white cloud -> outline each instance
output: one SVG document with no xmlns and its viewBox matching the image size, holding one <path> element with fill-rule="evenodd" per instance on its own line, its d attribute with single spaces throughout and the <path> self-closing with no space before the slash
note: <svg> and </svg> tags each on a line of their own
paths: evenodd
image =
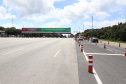
<svg viewBox="0 0 126 84">
<path fill-rule="evenodd" d="M 53 28 L 58 27 L 60 27 L 64 25 L 70 25 L 71 24 L 71 20 L 65 19 L 61 19 L 59 22 L 57 21 L 50 22 L 45 24 L 45 26 L 43 23 L 42 27 L 48 27 L 46 28 L 51 27 L 55 27 Z"/>
<path fill-rule="evenodd" d="M 93 21 L 95 22 L 93 22 L 94 26 L 94 28 L 100 28 L 110 26 L 117 25 L 118 23 L 119 21 L 119 23 L 122 22 L 122 23 L 126 22 L 126 19 L 117 19 L 110 21 L 106 20 L 102 22 Z M 91 28 L 92 24 L 92 22 L 84 22 L 84 25 Z"/>
<path fill-rule="evenodd" d="M 104 18 L 108 17 L 112 15 L 105 13 L 107 12 L 98 12 L 94 15 L 99 19 L 106 19 Z"/>
<path fill-rule="evenodd" d="M 6 9 L 4 7 L 0 6 L 0 19 L 8 19 L 13 17 L 12 16 L 14 17 L 12 18 L 17 18 L 16 17 L 15 15 L 10 15 L 12 14 L 11 13 L 7 13 Z"/>
<path fill-rule="evenodd" d="M 59 27 L 64 25 L 68 25 L 72 23 L 70 22 L 77 20 L 81 20 L 90 18 L 90 16 L 95 15 L 96 17 L 96 18 L 104 20 L 105 19 L 110 16 L 112 16 L 108 13 L 107 12 L 111 10 L 112 10 L 116 7 L 122 5 L 126 5 L 125 0 L 78 0 L 78 3 L 75 3 L 72 5 L 65 6 L 63 9 L 57 8 L 54 7 L 54 3 L 58 1 L 63 1 L 61 0 L 3 0 L 4 5 L 6 5 L 6 7 L 10 6 L 10 11 L 14 9 L 17 11 L 20 17 L 24 17 L 30 20 L 40 21 L 42 22 L 48 19 L 52 19 L 53 18 L 60 21 L 61 22 L 55 21 L 47 23 L 45 27 Z M 90 22 L 85 22 L 86 25 L 90 26 Z M 99 25 L 97 23 L 97 27 L 100 26 L 100 23 Z M 104 25 L 102 22 L 101 24 Z M 108 23 L 106 22 L 105 22 L 106 24 Z"/>
<path fill-rule="evenodd" d="M 121 5 L 126 5 L 126 0 L 115 0 L 116 2 L 117 3 Z"/>
<path fill-rule="evenodd" d="M 99 22 L 94 22 L 95 25 L 96 23 L 96 28 L 100 28 L 110 26 L 117 25 L 118 23 L 119 21 L 119 23 L 122 22 L 122 23 L 126 22 L 126 19 L 114 19 L 116 20 L 109 21 L 105 20 L 107 21 Z"/>
<path fill-rule="evenodd" d="M 20 17 L 25 16 L 36 14 L 47 14 L 51 11 L 54 10 L 54 5 L 53 7 L 54 2 L 59 1 L 63 1 L 61 0 L 3 0 L 4 5 L 5 5 L 17 10 L 19 14 Z"/>
<path fill-rule="evenodd" d="M 19 25 L 23 25 L 20 27 L 34 27 L 34 24 L 29 22 L 21 21 L 22 24 Z"/>
<path fill-rule="evenodd" d="M 12 24 L 11 23 L 8 23 L 1 25 L 6 28 L 8 27 L 12 27 Z M 13 28 L 14 27 L 18 28 L 19 26 L 17 24 L 13 24 Z"/>
</svg>

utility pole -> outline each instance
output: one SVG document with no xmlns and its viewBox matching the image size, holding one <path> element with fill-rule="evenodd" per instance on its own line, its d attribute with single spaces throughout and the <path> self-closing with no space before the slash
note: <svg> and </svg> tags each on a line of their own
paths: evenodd
<svg viewBox="0 0 126 84">
<path fill-rule="evenodd" d="M 93 15 L 92 17 L 92 30 L 93 28 Z"/>
<path fill-rule="evenodd" d="M 84 24 L 83 26 L 83 33 L 84 31 Z"/>
<path fill-rule="evenodd" d="M 12 17 L 12 28 L 13 26 L 13 15 Z"/>
<path fill-rule="evenodd" d="M 92 34 L 93 26 L 93 15 L 92 18 L 92 25 L 91 36 L 92 38 Z"/>
</svg>

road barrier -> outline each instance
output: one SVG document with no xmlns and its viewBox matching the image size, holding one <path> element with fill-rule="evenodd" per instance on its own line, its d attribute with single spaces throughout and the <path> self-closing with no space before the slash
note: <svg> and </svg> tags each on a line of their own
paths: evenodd
<svg viewBox="0 0 126 84">
<path fill-rule="evenodd" d="M 125 47 L 125 52 L 124 56 L 126 56 L 126 49 Z"/>
<path fill-rule="evenodd" d="M 106 43 L 104 43 L 104 49 L 106 49 Z"/>
<path fill-rule="evenodd" d="M 88 55 L 88 71 L 89 73 L 93 73 L 93 55 Z"/>
<path fill-rule="evenodd" d="M 79 48 L 80 46 L 80 42 L 78 42 L 79 44 Z"/>
<path fill-rule="evenodd" d="M 81 45 L 81 52 L 83 52 L 83 45 Z"/>
<path fill-rule="evenodd" d="M 120 41 L 119 43 L 119 48 L 120 46 Z"/>
<path fill-rule="evenodd" d="M 96 44 L 94 45 L 97 45 L 97 41 Z"/>
<path fill-rule="evenodd" d="M 108 44 L 109 46 L 109 42 L 108 40 Z"/>
</svg>

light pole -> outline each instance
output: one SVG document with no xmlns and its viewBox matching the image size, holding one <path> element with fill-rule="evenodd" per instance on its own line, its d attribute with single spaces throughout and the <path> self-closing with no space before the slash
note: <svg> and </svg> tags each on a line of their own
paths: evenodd
<svg viewBox="0 0 126 84">
<path fill-rule="evenodd" d="M 84 24 L 83 26 L 83 33 L 84 31 Z"/>
<path fill-rule="evenodd" d="M 13 26 L 13 15 L 12 17 L 12 28 Z"/>
<path fill-rule="evenodd" d="M 93 15 L 92 18 L 92 25 L 91 36 L 92 38 L 92 34 L 93 26 Z"/>
</svg>

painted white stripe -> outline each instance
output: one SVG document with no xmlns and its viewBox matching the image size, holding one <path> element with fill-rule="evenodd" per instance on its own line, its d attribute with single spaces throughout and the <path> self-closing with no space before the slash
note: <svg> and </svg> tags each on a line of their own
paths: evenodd
<svg viewBox="0 0 126 84">
<path fill-rule="evenodd" d="M 24 49 L 23 47 L 22 49 L 20 49 L 9 52 L 2 54 L 3 55 L 4 55 L 16 52 Z"/>
<path fill-rule="evenodd" d="M 88 63 L 89 66 L 93 66 L 93 63 Z"/>
<path fill-rule="evenodd" d="M 93 73 L 95 74 L 93 74 L 98 84 L 103 84 L 97 73 L 93 67 Z M 86 60 L 88 60 L 87 56 L 84 50 L 83 49 L 84 58 L 85 56 Z"/>
<path fill-rule="evenodd" d="M 93 59 L 89 59 L 89 61 L 93 61 Z"/>
<path fill-rule="evenodd" d="M 52 57 L 56 57 L 60 51 L 60 48 L 55 55 Z"/>
<path fill-rule="evenodd" d="M 116 55 L 123 56 L 123 54 L 114 54 L 102 53 L 86 53 L 84 54 L 89 54 L 100 55 Z"/>
</svg>

